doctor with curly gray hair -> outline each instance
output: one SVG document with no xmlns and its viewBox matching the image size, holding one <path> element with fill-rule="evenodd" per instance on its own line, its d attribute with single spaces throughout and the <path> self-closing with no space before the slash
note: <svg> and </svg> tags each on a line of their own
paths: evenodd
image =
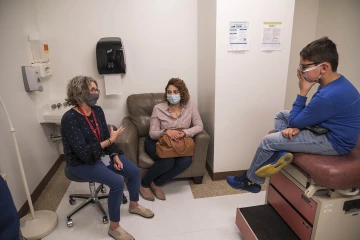
<svg viewBox="0 0 360 240">
<path fill-rule="evenodd" d="M 126 232 L 120 225 L 120 207 L 122 200 L 124 185 L 124 181 L 121 175 L 128 179 L 127 185 L 130 197 L 130 201 L 129 212 L 147 218 L 151 218 L 155 215 L 152 211 L 138 204 L 139 199 L 140 177 L 140 172 L 138 167 L 130 160 L 125 156 L 115 143 L 118 136 L 125 130 L 122 126 L 116 131 L 111 127 L 109 132 L 104 113 L 101 107 L 96 105 L 100 91 L 97 83 L 93 78 L 85 76 L 77 76 L 68 82 L 67 91 L 67 103 L 74 107 L 65 113 L 61 122 L 61 131 L 67 170 L 72 174 L 86 181 L 102 183 L 109 186 L 110 190 L 108 200 L 108 208 L 110 220 L 110 225 L 108 234 L 115 239 L 120 240 L 133 240 L 133 236 Z M 109 155 L 111 159 L 109 167 L 100 160 L 103 155 Z"/>
</svg>

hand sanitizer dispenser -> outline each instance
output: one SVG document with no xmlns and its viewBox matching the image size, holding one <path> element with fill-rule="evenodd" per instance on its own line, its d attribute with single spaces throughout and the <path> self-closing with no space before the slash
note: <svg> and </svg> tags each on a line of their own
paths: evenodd
<svg viewBox="0 0 360 240">
<path fill-rule="evenodd" d="M 21 69 L 22 69 L 22 73 L 25 90 L 28 92 L 38 91 L 42 92 L 43 91 L 43 87 L 41 85 L 41 81 L 40 77 L 39 72 L 36 71 L 35 68 L 28 66 L 22 66 Z"/>
</svg>

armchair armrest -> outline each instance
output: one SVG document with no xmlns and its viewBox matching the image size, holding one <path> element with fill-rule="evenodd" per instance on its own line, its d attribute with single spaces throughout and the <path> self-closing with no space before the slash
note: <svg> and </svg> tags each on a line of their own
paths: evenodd
<svg viewBox="0 0 360 240">
<path fill-rule="evenodd" d="M 204 130 L 203 131 L 203 132 L 198 134 L 194 137 L 195 147 L 195 152 L 192 165 L 194 174 L 197 176 L 203 176 L 205 171 L 206 161 L 208 148 L 210 140 L 210 137 L 208 133 Z"/>
<path fill-rule="evenodd" d="M 119 136 L 116 142 L 117 146 L 123 151 L 125 156 L 127 157 L 137 165 L 138 161 L 138 142 L 139 140 L 138 131 L 136 127 L 131 121 L 129 117 L 125 117 L 122 122 L 124 129 L 123 133 Z"/>
</svg>

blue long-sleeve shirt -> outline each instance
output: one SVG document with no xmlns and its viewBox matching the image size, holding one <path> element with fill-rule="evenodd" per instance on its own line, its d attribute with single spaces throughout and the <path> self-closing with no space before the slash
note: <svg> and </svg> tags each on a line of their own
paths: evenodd
<svg viewBox="0 0 360 240">
<path fill-rule="evenodd" d="M 102 155 L 110 155 L 114 153 L 122 153 L 114 143 L 103 149 L 91 129 L 83 115 L 73 109 L 69 109 L 63 116 L 61 122 L 61 132 L 64 151 L 65 159 L 68 165 L 75 166 L 82 164 L 93 164 L 100 159 Z M 95 105 L 93 108 L 100 131 L 100 140 L 103 141 L 109 138 L 110 136 L 104 113 L 101 107 Z M 92 113 L 89 117 L 91 121 L 93 118 Z"/>
<path fill-rule="evenodd" d="M 318 90 L 314 95 L 308 105 L 306 105 L 307 98 L 302 96 L 298 95 L 293 105 L 289 118 L 289 127 L 303 129 L 308 126 L 317 125 L 329 129 L 327 135 L 330 142 L 334 148 L 340 155 L 344 155 L 350 152 L 356 145 L 360 132 L 360 100 L 359 93 L 355 87 L 351 83 L 351 82 L 341 75 L 338 79 L 330 83 L 323 88 L 319 86 Z"/>
</svg>

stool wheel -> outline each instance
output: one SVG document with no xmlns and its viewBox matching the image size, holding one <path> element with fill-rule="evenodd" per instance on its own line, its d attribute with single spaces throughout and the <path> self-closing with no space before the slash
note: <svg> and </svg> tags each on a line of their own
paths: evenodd
<svg viewBox="0 0 360 240">
<path fill-rule="evenodd" d="M 125 204 L 128 202 L 127 198 L 124 193 L 123 196 L 122 203 Z"/>
<path fill-rule="evenodd" d="M 76 203 L 76 199 L 71 198 L 70 197 L 69 202 L 71 205 L 75 205 Z"/>
<path fill-rule="evenodd" d="M 72 219 L 68 219 L 67 222 L 67 227 L 72 227 L 73 226 L 73 222 Z"/>
</svg>

